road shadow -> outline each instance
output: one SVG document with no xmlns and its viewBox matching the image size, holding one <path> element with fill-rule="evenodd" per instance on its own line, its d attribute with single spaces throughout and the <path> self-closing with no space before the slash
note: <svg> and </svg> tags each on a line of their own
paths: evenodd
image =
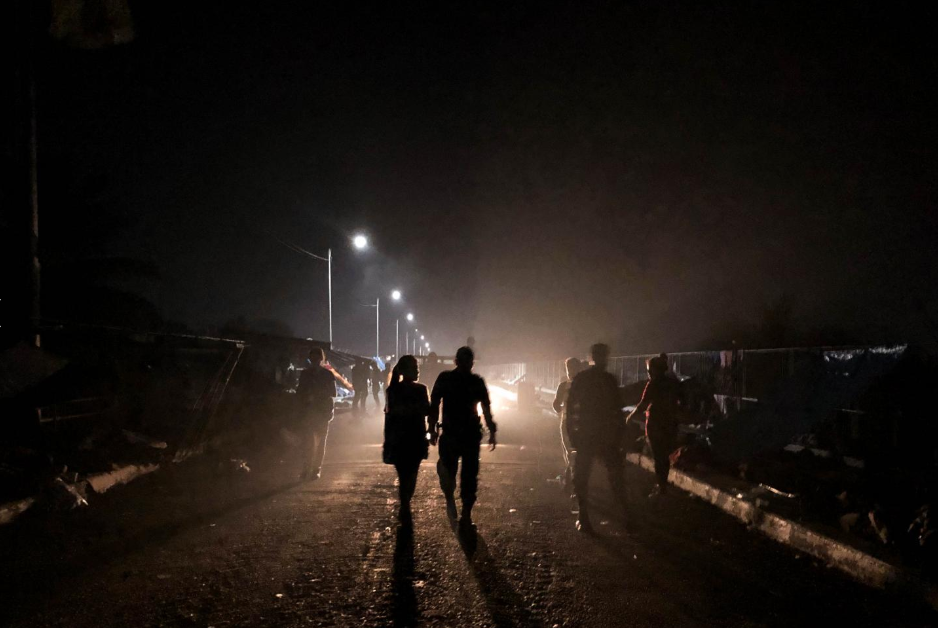
<svg viewBox="0 0 938 628">
<path fill-rule="evenodd" d="M 195 528 L 205 527 L 224 516 L 268 500 L 298 487 L 302 482 L 290 478 L 271 485 L 247 487 L 238 497 L 217 493 L 204 499 L 197 506 L 191 505 L 156 516 L 153 510 L 140 510 L 134 518 L 120 518 L 120 527 L 115 527 L 113 510 L 105 508 L 80 514 L 86 517 L 81 525 L 71 526 L 57 513 L 36 512 L 26 514 L 3 531 L 0 541 L 5 547 L 3 562 L 9 565 L 21 565 L 35 560 L 44 568 L 27 570 L 15 569 L 0 577 L 0 595 L 18 600 L 17 608 L 0 606 L 0 619 L 5 620 L 28 613 L 44 599 L 36 593 L 50 587 L 63 587 L 80 580 L 88 571 L 118 563 L 148 548 L 165 544 L 175 537 Z M 156 484 L 145 480 L 133 489 L 141 493 Z M 46 548 L 38 554 L 36 543 L 41 542 Z M 18 536 L 20 543 L 10 542 Z M 145 494 L 143 500 L 152 501 Z"/>
<path fill-rule="evenodd" d="M 397 531 L 396 542 L 393 558 L 392 587 L 392 627 L 397 628 L 409 628 L 419 624 L 419 612 L 414 584 L 415 573 L 414 564 L 414 544 L 413 529 L 408 526 L 400 526 Z"/>
<path fill-rule="evenodd" d="M 544 626 L 542 622 L 532 615 L 523 598 L 514 587 L 511 581 L 504 576 L 491 554 L 483 537 L 474 529 L 466 531 L 455 530 L 461 547 L 467 558 L 470 569 L 478 584 L 494 623 L 499 628 L 515 628 Z"/>
</svg>

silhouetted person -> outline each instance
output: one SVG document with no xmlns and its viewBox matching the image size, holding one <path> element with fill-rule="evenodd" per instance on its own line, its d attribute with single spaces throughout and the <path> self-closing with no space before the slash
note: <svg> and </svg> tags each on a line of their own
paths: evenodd
<svg viewBox="0 0 938 628">
<path fill-rule="evenodd" d="M 576 375 L 571 382 L 566 404 L 568 434 L 576 451 L 573 474 L 573 482 L 579 505 L 579 519 L 577 529 L 586 532 L 592 531 L 588 496 L 591 471 L 594 460 L 598 458 L 604 462 L 609 476 L 610 484 L 617 499 L 624 503 L 624 465 L 621 447 L 623 427 L 621 404 L 617 381 L 614 376 L 606 371 L 610 350 L 606 344 L 596 344 L 591 347 L 592 366 Z"/>
<path fill-rule="evenodd" d="M 666 493 L 670 468 L 670 455 L 676 447 L 680 392 L 678 380 L 669 374 L 667 356 L 663 353 L 646 361 L 646 366 L 649 378 L 640 402 L 627 418 L 627 422 L 642 411 L 646 413 L 645 432 L 653 453 L 657 484 L 650 497 Z"/>
<path fill-rule="evenodd" d="M 334 398 L 336 394 L 336 380 L 348 387 L 352 386 L 326 362 L 324 351 L 318 347 L 310 351 L 306 367 L 301 373 L 298 381 L 297 392 L 307 423 L 306 456 L 301 474 L 301 479 L 319 479 L 330 424 L 334 416 Z"/>
<path fill-rule="evenodd" d="M 391 372 L 386 389 L 386 400 L 383 459 L 385 463 L 394 464 L 399 477 L 400 517 L 401 525 L 412 525 L 412 516 L 410 505 L 415 489 L 421 461 L 428 457 L 428 432 L 427 419 L 430 409 L 429 394 L 426 386 L 418 383 L 419 371 L 417 360 L 411 355 L 403 355 Z"/>
<path fill-rule="evenodd" d="M 438 356 L 435 352 L 432 351 L 427 354 L 422 371 L 424 381 L 431 382 L 435 382 L 437 378 L 443 369 L 442 364 Z"/>
<path fill-rule="evenodd" d="M 360 359 L 353 365 L 351 377 L 354 390 L 353 405 L 355 413 L 358 414 L 364 413 L 366 409 L 366 402 L 368 395 L 368 386 L 370 378 L 370 367 L 366 361 Z"/>
<path fill-rule="evenodd" d="M 369 373 L 372 389 L 372 394 L 376 408 L 380 407 L 379 394 L 382 378 L 382 372 L 376 361 L 372 360 L 369 364 Z"/>
<path fill-rule="evenodd" d="M 456 353 L 456 369 L 441 373 L 434 384 L 431 398 L 430 431 L 433 444 L 439 436 L 439 459 L 437 467 L 441 488 L 447 501 L 447 515 L 454 520 L 457 514 L 455 501 L 456 475 L 461 457 L 462 461 L 460 473 L 460 496 L 462 503 L 461 529 L 468 531 L 472 528 L 471 512 L 477 495 L 480 449 L 482 434 L 482 428 L 477 408 L 481 404 L 483 417 L 490 434 L 489 441 L 492 451 L 496 446 L 496 425 L 492 417 L 490 399 L 484 380 L 472 372 L 474 361 L 473 351 L 468 347 L 462 347 Z M 442 404 L 442 435 L 439 434 L 440 408 Z"/>
<path fill-rule="evenodd" d="M 572 488 L 572 458 L 575 452 L 568 433 L 567 422 L 567 399 L 571 382 L 581 369 L 581 361 L 573 356 L 565 360 L 566 378 L 558 384 L 557 390 L 552 405 L 553 409 L 560 417 L 560 432 L 562 449 L 565 466 L 563 480 L 565 488 Z"/>
</svg>

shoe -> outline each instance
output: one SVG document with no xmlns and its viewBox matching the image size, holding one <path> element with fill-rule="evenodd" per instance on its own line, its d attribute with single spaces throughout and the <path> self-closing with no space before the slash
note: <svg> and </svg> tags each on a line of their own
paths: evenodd
<svg viewBox="0 0 938 628">
<path fill-rule="evenodd" d="M 448 518 L 452 520 L 457 520 L 457 509 L 455 499 L 451 497 L 446 497 L 446 509 Z"/>
<path fill-rule="evenodd" d="M 459 521 L 459 528 L 460 532 L 465 533 L 471 533 L 475 531 L 476 527 L 472 521 L 471 516 L 464 514 Z"/>
<path fill-rule="evenodd" d="M 576 529 L 580 532 L 586 534 L 590 534 L 594 533 L 594 529 L 588 516 L 585 516 L 585 513 L 581 513 L 580 519 L 576 521 Z"/>
</svg>

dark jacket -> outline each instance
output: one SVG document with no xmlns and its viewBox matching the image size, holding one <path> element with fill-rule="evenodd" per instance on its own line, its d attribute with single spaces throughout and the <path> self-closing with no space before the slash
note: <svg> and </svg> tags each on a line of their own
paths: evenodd
<svg viewBox="0 0 938 628">
<path fill-rule="evenodd" d="M 611 373 L 594 366 L 577 374 L 571 383 L 566 403 L 568 425 L 581 436 L 586 438 L 601 437 L 610 430 L 622 427 L 622 405 L 617 380 Z"/>
<path fill-rule="evenodd" d="M 336 394 L 336 385 L 335 378 L 331 372 L 319 365 L 308 363 L 307 367 L 301 372 L 297 388 L 297 393 L 302 404 L 313 414 L 318 417 L 331 419 L 334 411 L 334 398 Z"/>
<path fill-rule="evenodd" d="M 492 416 L 490 399 L 484 379 L 472 372 L 456 369 L 442 372 L 437 378 L 432 390 L 430 417 L 431 429 L 435 429 L 440 415 L 440 409 L 442 404 L 442 423 L 443 433 L 458 436 L 481 436 L 481 431 L 477 407 L 481 403 L 484 420 L 490 432 L 496 432 L 496 426 Z"/>
</svg>

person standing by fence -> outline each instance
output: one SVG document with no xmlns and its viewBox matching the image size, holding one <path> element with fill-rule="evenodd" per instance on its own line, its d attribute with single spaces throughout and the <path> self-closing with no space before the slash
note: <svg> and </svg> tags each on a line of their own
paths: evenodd
<svg viewBox="0 0 938 628">
<path fill-rule="evenodd" d="M 640 413 L 645 411 L 646 417 L 645 432 L 653 453 L 657 484 L 650 497 L 661 495 L 667 492 L 670 463 L 670 455 L 676 447 L 680 393 L 678 379 L 669 375 L 667 355 L 663 353 L 647 360 L 646 365 L 649 379 L 639 403 L 626 419 L 626 423 Z"/>
<path fill-rule="evenodd" d="M 421 462 L 428 457 L 428 440 L 427 417 L 430 411 L 430 402 L 427 387 L 419 382 L 419 369 L 416 357 L 404 354 L 391 372 L 385 391 L 386 398 L 383 455 L 385 464 L 393 464 L 398 474 L 400 503 L 399 520 L 403 526 L 412 526 L 411 500 L 414 494 Z"/>
</svg>

